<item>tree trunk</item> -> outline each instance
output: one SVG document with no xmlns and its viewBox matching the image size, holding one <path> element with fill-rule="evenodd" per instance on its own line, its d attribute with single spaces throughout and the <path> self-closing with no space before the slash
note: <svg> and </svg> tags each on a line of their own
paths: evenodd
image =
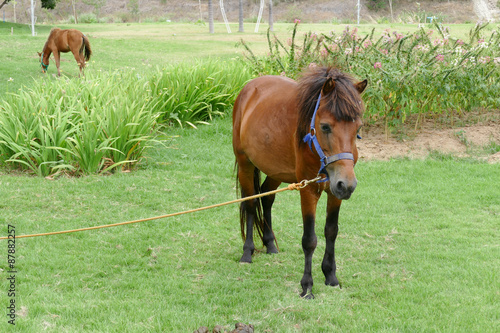
<svg viewBox="0 0 500 333">
<path fill-rule="evenodd" d="M 274 31 L 273 24 L 273 0 L 269 0 L 269 27 L 270 31 Z"/>
<path fill-rule="evenodd" d="M 391 15 L 391 22 L 395 22 L 394 21 L 393 13 L 392 0 L 389 0 L 390 11 Z"/>
<path fill-rule="evenodd" d="M 7 4 L 9 0 L 4 0 L 0 5 L 0 9 L 5 5 Z"/>
<path fill-rule="evenodd" d="M 214 29 L 213 14 L 213 9 L 212 0 L 208 0 L 208 4 L 209 28 L 209 33 L 214 33 Z"/>
<path fill-rule="evenodd" d="M 78 24 L 78 20 L 76 10 L 75 0 L 72 0 L 72 4 L 75 21 L 75 24 Z"/>
<path fill-rule="evenodd" d="M 243 0 L 239 0 L 239 32 L 244 32 L 243 17 Z"/>
</svg>

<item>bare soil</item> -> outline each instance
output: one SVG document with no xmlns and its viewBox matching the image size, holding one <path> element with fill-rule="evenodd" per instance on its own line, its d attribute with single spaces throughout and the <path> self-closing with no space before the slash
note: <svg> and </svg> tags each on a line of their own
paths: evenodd
<svg viewBox="0 0 500 333">
<path fill-rule="evenodd" d="M 500 163 L 500 152 L 493 152 L 487 147 L 500 146 L 500 122 L 497 118 L 479 123 L 462 127 L 446 128 L 436 128 L 436 125 L 432 123 L 427 123 L 416 133 L 412 130 L 413 133 L 402 135 L 396 135 L 390 132 L 387 137 L 384 126 L 364 126 L 362 134 L 362 139 L 357 141 L 359 156 L 360 160 L 388 160 L 392 158 L 406 157 L 414 159 L 419 159 L 427 157 L 430 153 L 434 152 L 459 157 L 472 157 L 485 160 L 489 163 Z"/>
<path fill-rule="evenodd" d="M 497 0 L 453 0 L 443 1 L 423 0 L 419 1 L 409 0 L 401 0 L 394 3 L 392 16 L 387 2 L 380 2 L 384 7 L 377 10 L 368 8 L 369 1 L 361 1 L 360 17 L 362 21 L 375 23 L 383 18 L 392 19 L 396 22 L 407 21 L 412 14 L 424 12 L 429 15 L 438 17 L 445 23 L 454 23 L 475 22 L 490 17 L 494 19 L 498 16 Z M 106 17 L 112 21 L 118 18 L 124 22 L 152 19 L 168 19 L 172 21 L 190 21 L 194 22 L 201 19 L 208 22 L 208 2 L 192 0 L 137 0 L 139 15 L 133 15 L 129 1 L 119 0 L 107 0 L 99 12 L 100 19 Z M 295 18 L 299 18 L 305 22 L 327 22 L 348 20 L 352 21 L 357 20 L 356 1 L 332 0 L 297 0 L 277 2 L 273 7 L 274 22 L 284 21 L 293 22 Z M 54 10 L 41 10 L 41 2 L 35 1 L 37 23 L 45 22 L 49 23 L 67 19 L 73 15 L 72 1 L 59 1 Z M 18 23 L 30 23 L 30 0 L 16 0 L 16 19 Z M 224 8 L 230 22 L 238 22 L 239 6 L 239 0 L 224 0 Z M 245 20 L 257 19 L 260 2 L 253 0 L 243 0 Z M 75 1 L 76 12 L 78 16 L 93 12 L 96 8 L 81 1 Z M 7 21 L 14 22 L 14 4 L 11 2 L 2 8 Z M 213 1 L 214 19 L 221 22 L 222 18 L 219 1 Z M 262 19 L 267 23 L 268 17 L 268 1 Z"/>
</svg>

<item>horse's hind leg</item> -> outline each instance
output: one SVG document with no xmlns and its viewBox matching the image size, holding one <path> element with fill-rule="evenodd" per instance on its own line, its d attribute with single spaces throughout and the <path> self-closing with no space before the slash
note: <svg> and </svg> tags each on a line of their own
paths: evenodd
<svg viewBox="0 0 500 333">
<path fill-rule="evenodd" d="M 74 48 L 71 50 L 78 65 L 79 65 L 80 77 L 83 73 L 83 70 L 85 66 L 84 54 L 83 53 L 83 48 L 77 48 L 79 49 Z"/>
<path fill-rule="evenodd" d="M 278 250 L 275 244 L 275 237 L 272 228 L 272 216 L 271 212 L 273 203 L 275 199 L 275 194 L 262 197 L 262 203 L 264 219 L 263 234 L 263 242 L 267 249 L 268 254 L 274 253 L 278 253 Z M 262 185 L 262 193 L 277 189 L 281 182 L 275 180 L 269 177 L 268 176 Z"/>
<path fill-rule="evenodd" d="M 243 201 L 240 207 L 240 214 L 242 230 L 246 227 L 246 235 L 243 250 L 243 254 L 239 262 L 252 263 L 252 255 L 255 249 L 253 238 L 254 225 L 257 213 L 256 211 L 257 203 L 257 199 L 252 199 L 254 200 Z M 255 194 L 254 179 L 254 174 L 256 169 L 250 162 L 242 163 L 238 162 L 238 178 L 241 188 L 242 197 L 251 196 Z"/>
</svg>

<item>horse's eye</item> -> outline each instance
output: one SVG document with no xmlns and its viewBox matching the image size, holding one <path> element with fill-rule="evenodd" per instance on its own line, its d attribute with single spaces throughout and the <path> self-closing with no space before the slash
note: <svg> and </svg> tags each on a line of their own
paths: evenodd
<svg viewBox="0 0 500 333">
<path fill-rule="evenodd" d="M 362 127 L 363 126 L 360 126 L 357 131 L 356 135 L 357 139 L 362 139 L 361 135 L 359 134 Z"/>
<path fill-rule="evenodd" d="M 321 124 L 320 127 L 322 132 L 326 134 L 327 134 L 331 133 L 331 129 L 330 125 L 326 124 Z"/>
</svg>

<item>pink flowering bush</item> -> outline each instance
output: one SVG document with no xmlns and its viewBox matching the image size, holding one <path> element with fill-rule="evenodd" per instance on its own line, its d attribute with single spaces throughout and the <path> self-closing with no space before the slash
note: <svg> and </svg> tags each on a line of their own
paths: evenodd
<svg viewBox="0 0 500 333">
<path fill-rule="evenodd" d="M 270 31 L 267 32 L 267 37 L 269 49 L 267 57 L 257 57 L 246 44 L 243 40 L 242 44 L 245 50 L 244 57 L 255 75 L 281 75 L 293 78 L 296 78 L 298 74 L 312 63 L 323 63 L 327 60 L 331 50 L 327 50 L 323 44 L 324 37 L 313 32 L 306 33 L 301 41 L 301 45 L 297 41 L 297 30 L 300 20 L 296 20 L 292 35 L 287 41 L 286 45 L 281 42 L 276 36 L 271 36 Z"/>
<path fill-rule="evenodd" d="M 411 116 L 417 116 L 417 123 L 424 115 L 441 116 L 448 116 L 478 108 L 500 109 L 500 35 L 500 29 L 493 30 L 490 36 L 486 36 L 483 30 L 488 24 L 478 25 L 470 31 L 468 40 L 453 38 L 448 29 L 435 22 L 432 30 L 423 28 L 413 33 L 400 33 L 386 28 L 377 38 L 374 28 L 370 34 L 360 36 L 357 28 L 346 27 L 342 32 L 319 35 L 311 33 L 305 34 L 303 40 L 296 38 L 297 23 L 286 48 L 279 40 L 268 37 L 270 54 L 267 58 L 247 57 L 255 73 L 272 74 L 278 75 L 282 73 L 289 77 L 293 78 L 310 64 L 332 64 L 361 79 L 368 78 L 369 84 L 363 96 L 367 107 L 365 115 L 367 121 L 384 121 L 387 127 L 400 126 Z"/>
<path fill-rule="evenodd" d="M 353 74 L 360 78 L 368 78 L 369 84 L 364 96 L 367 109 L 365 116 L 370 121 L 384 121 L 388 127 L 402 125 L 411 115 L 417 115 L 417 121 L 425 114 L 449 116 L 452 112 L 462 113 L 478 107 L 500 109 L 500 59 L 496 60 L 500 51 L 500 31 L 495 31 L 488 37 L 481 35 L 487 24 L 477 26 L 471 30 L 468 41 L 452 38 L 448 29 L 438 24 L 434 24 L 435 31 L 422 29 L 412 34 L 404 34 L 385 29 L 377 39 L 373 32 L 365 36 L 357 36 L 357 30 L 351 30 L 349 26 L 340 34 L 333 33 L 325 37 L 325 45 L 335 45 L 336 49 L 325 47 L 329 54 L 327 62 L 336 64 L 344 70 Z"/>
</svg>

